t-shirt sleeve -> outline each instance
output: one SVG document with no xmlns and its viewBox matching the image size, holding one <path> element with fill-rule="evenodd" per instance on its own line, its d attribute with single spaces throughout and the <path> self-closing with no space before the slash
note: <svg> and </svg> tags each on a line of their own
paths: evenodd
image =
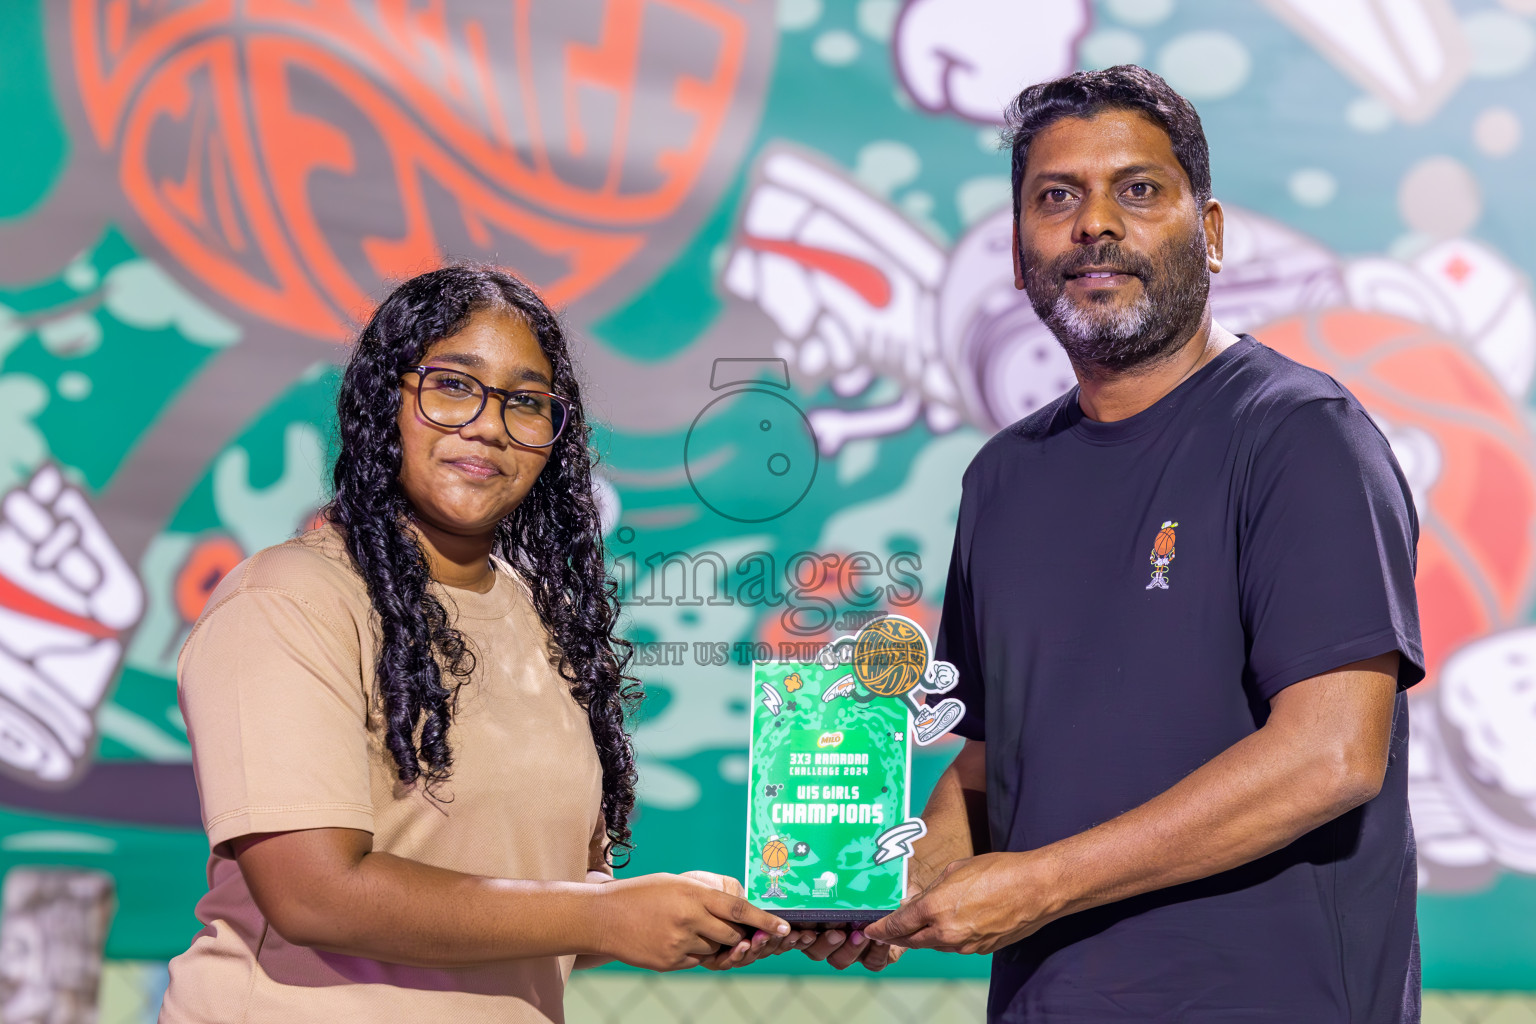
<svg viewBox="0 0 1536 1024">
<path fill-rule="evenodd" d="M 213 851 L 228 856 L 228 841 L 247 834 L 327 827 L 373 830 L 366 699 L 361 674 L 357 635 L 295 595 L 269 590 L 236 592 L 207 614 L 187 641 L 178 664 L 179 695 L 190 739 L 205 828 Z"/>
<path fill-rule="evenodd" d="M 985 741 L 985 693 L 975 629 L 974 612 L 964 543 L 966 514 L 962 497 L 962 505 L 947 577 L 938 632 L 935 642 L 935 658 L 953 663 L 957 671 L 958 683 L 949 695 L 963 701 L 965 713 L 953 730 L 956 735 L 980 741 Z"/>
<path fill-rule="evenodd" d="M 1289 413 L 1255 454 L 1250 472 L 1240 534 L 1239 581 L 1242 618 L 1249 646 L 1247 684 L 1266 702 L 1290 684 L 1393 650 L 1400 654 L 1399 687 L 1409 687 L 1424 677 L 1414 577 L 1418 527 L 1410 493 L 1385 438 L 1359 406 L 1343 397 L 1311 401 Z"/>
</svg>

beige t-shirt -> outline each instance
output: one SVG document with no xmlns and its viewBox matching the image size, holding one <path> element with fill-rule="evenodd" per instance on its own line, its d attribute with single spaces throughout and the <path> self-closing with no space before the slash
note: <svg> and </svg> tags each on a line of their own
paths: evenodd
<svg viewBox="0 0 1536 1024">
<path fill-rule="evenodd" d="M 384 1021 L 561 1022 L 563 991 L 574 957 L 547 957 L 452 969 L 427 969 L 327 953 L 288 943 L 264 920 L 232 855 L 230 841 L 246 834 L 326 827 L 369 830 L 376 850 L 459 872 L 519 879 L 580 881 L 601 862 L 601 769 L 586 715 L 548 659 L 546 634 L 524 584 L 503 564 L 488 594 L 439 587 L 435 590 L 476 655 L 475 672 L 462 688 L 448 736 L 454 759 L 451 779 L 432 797 L 399 783 L 383 743 L 380 709 L 374 698 L 375 622 L 365 588 L 334 529 L 326 527 L 252 556 L 221 582 L 182 650 L 178 672 L 180 704 L 187 723 L 205 827 L 210 839 L 209 891 L 195 909 L 203 927 L 187 952 L 172 961 L 162 1024 L 343 1024 Z"/>
</svg>

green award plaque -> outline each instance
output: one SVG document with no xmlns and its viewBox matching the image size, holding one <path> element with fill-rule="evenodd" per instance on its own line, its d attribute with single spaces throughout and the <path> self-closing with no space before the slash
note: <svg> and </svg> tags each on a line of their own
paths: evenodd
<svg viewBox="0 0 1536 1024">
<path fill-rule="evenodd" d="M 957 680 L 953 665 L 932 661 L 929 640 L 916 622 L 888 614 L 825 646 L 815 662 L 760 661 L 753 664 L 746 872 L 748 899 L 792 922 L 861 925 L 894 911 L 906 895 L 907 857 L 927 828 L 909 812 L 911 741 L 926 745 L 947 734 L 964 713 L 963 703 L 950 697 L 930 706 L 917 700 L 918 692 L 937 694 L 951 689 Z"/>
</svg>

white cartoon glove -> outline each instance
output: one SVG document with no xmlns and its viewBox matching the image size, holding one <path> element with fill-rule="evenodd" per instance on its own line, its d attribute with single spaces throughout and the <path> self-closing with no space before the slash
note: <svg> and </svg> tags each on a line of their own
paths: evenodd
<svg viewBox="0 0 1536 1024">
<path fill-rule="evenodd" d="M 1001 123 L 1005 105 L 1025 86 L 1065 75 L 1075 68 L 1077 43 L 1089 26 L 1089 6 L 1086 0 L 1013 0 L 999 4 L 996 0 L 908 0 L 901 14 L 893 46 L 898 73 L 910 97 L 925 110 L 936 113 L 949 112 L 984 125 Z"/>
<path fill-rule="evenodd" d="M 1428 891 L 1470 891 L 1485 888 L 1500 871 L 1490 844 L 1478 833 L 1462 806 L 1464 802 L 1446 776 L 1457 769 L 1442 745 L 1434 693 L 1426 697 L 1409 697 L 1411 725 L 1408 762 L 1410 811 L 1416 840 L 1419 888 Z"/>
<path fill-rule="evenodd" d="M 778 148 L 761 160 L 722 282 L 728 293 L 759 305 L 782 333 L 777 351 L 800 375 L 829 379 L 836 394 L 860 395 L 877 376 L 891 376 L 903 385 L 902 397 L 887 406 L 854 410 L 820 409 L 809 414 L 823 452 L 833 453 L 851 438 L 885 435 L 906 428 L 925 410 L 934 429 L 947 431 L 959 423 L 956 389 L 936 347 L 935 294 L 947 260 L 944 251 L 891 206 L 863 191 L 844 174 L 788 149 Z"/>
<path fill-rule="evenodd" d="M 121 633 L 136 623 L 144 607 L 140 581 L 121 556 L 80 491 L 65 482 L 57 466 L 44 465 L 27 484 L 0 498 L 0 768 L 33 781 L 58 784 L 82 770 L 95 732 L 94 716 L 122 657 Z"/>
<path fill-rule="evenodd" d="M 944 661 L 934 660 L 929 664 L 919 685 L 924 692 L 941 694 L 949 692 L 958 684 L 958 671 L 952 663 Z"/>
<path fill-rule="evenodd" d="M 1461 888 L 1488 881 L 1496 867 L 1527 873 L 1536 872 L 1536 627 L 1521 627 L 1479 638 L 1456 651 L 1440 670 L 1438 687 L 1424 699 L 1414 700 L 1413 723 L 1414 748 L 1410 754 L 1410 804 L 1419 841 L 1421 871 L 1429 876 L 1432 888 Z"/>
</svg>

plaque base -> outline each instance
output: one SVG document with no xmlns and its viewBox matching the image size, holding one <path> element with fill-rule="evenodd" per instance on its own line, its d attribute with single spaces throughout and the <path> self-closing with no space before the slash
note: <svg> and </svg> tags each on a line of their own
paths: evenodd
<svg viewBox="0 0 1536 1024">
<path fill-rule="evenodd" d="M 892 911 L 869 910 L 863 911 L 788 910 L 773 908 L 771 912 L 800 929 L 808 927 L 823 931 L 835 928 L 843 929 L 863 927 L 882 918 Z"/>
</svg>

